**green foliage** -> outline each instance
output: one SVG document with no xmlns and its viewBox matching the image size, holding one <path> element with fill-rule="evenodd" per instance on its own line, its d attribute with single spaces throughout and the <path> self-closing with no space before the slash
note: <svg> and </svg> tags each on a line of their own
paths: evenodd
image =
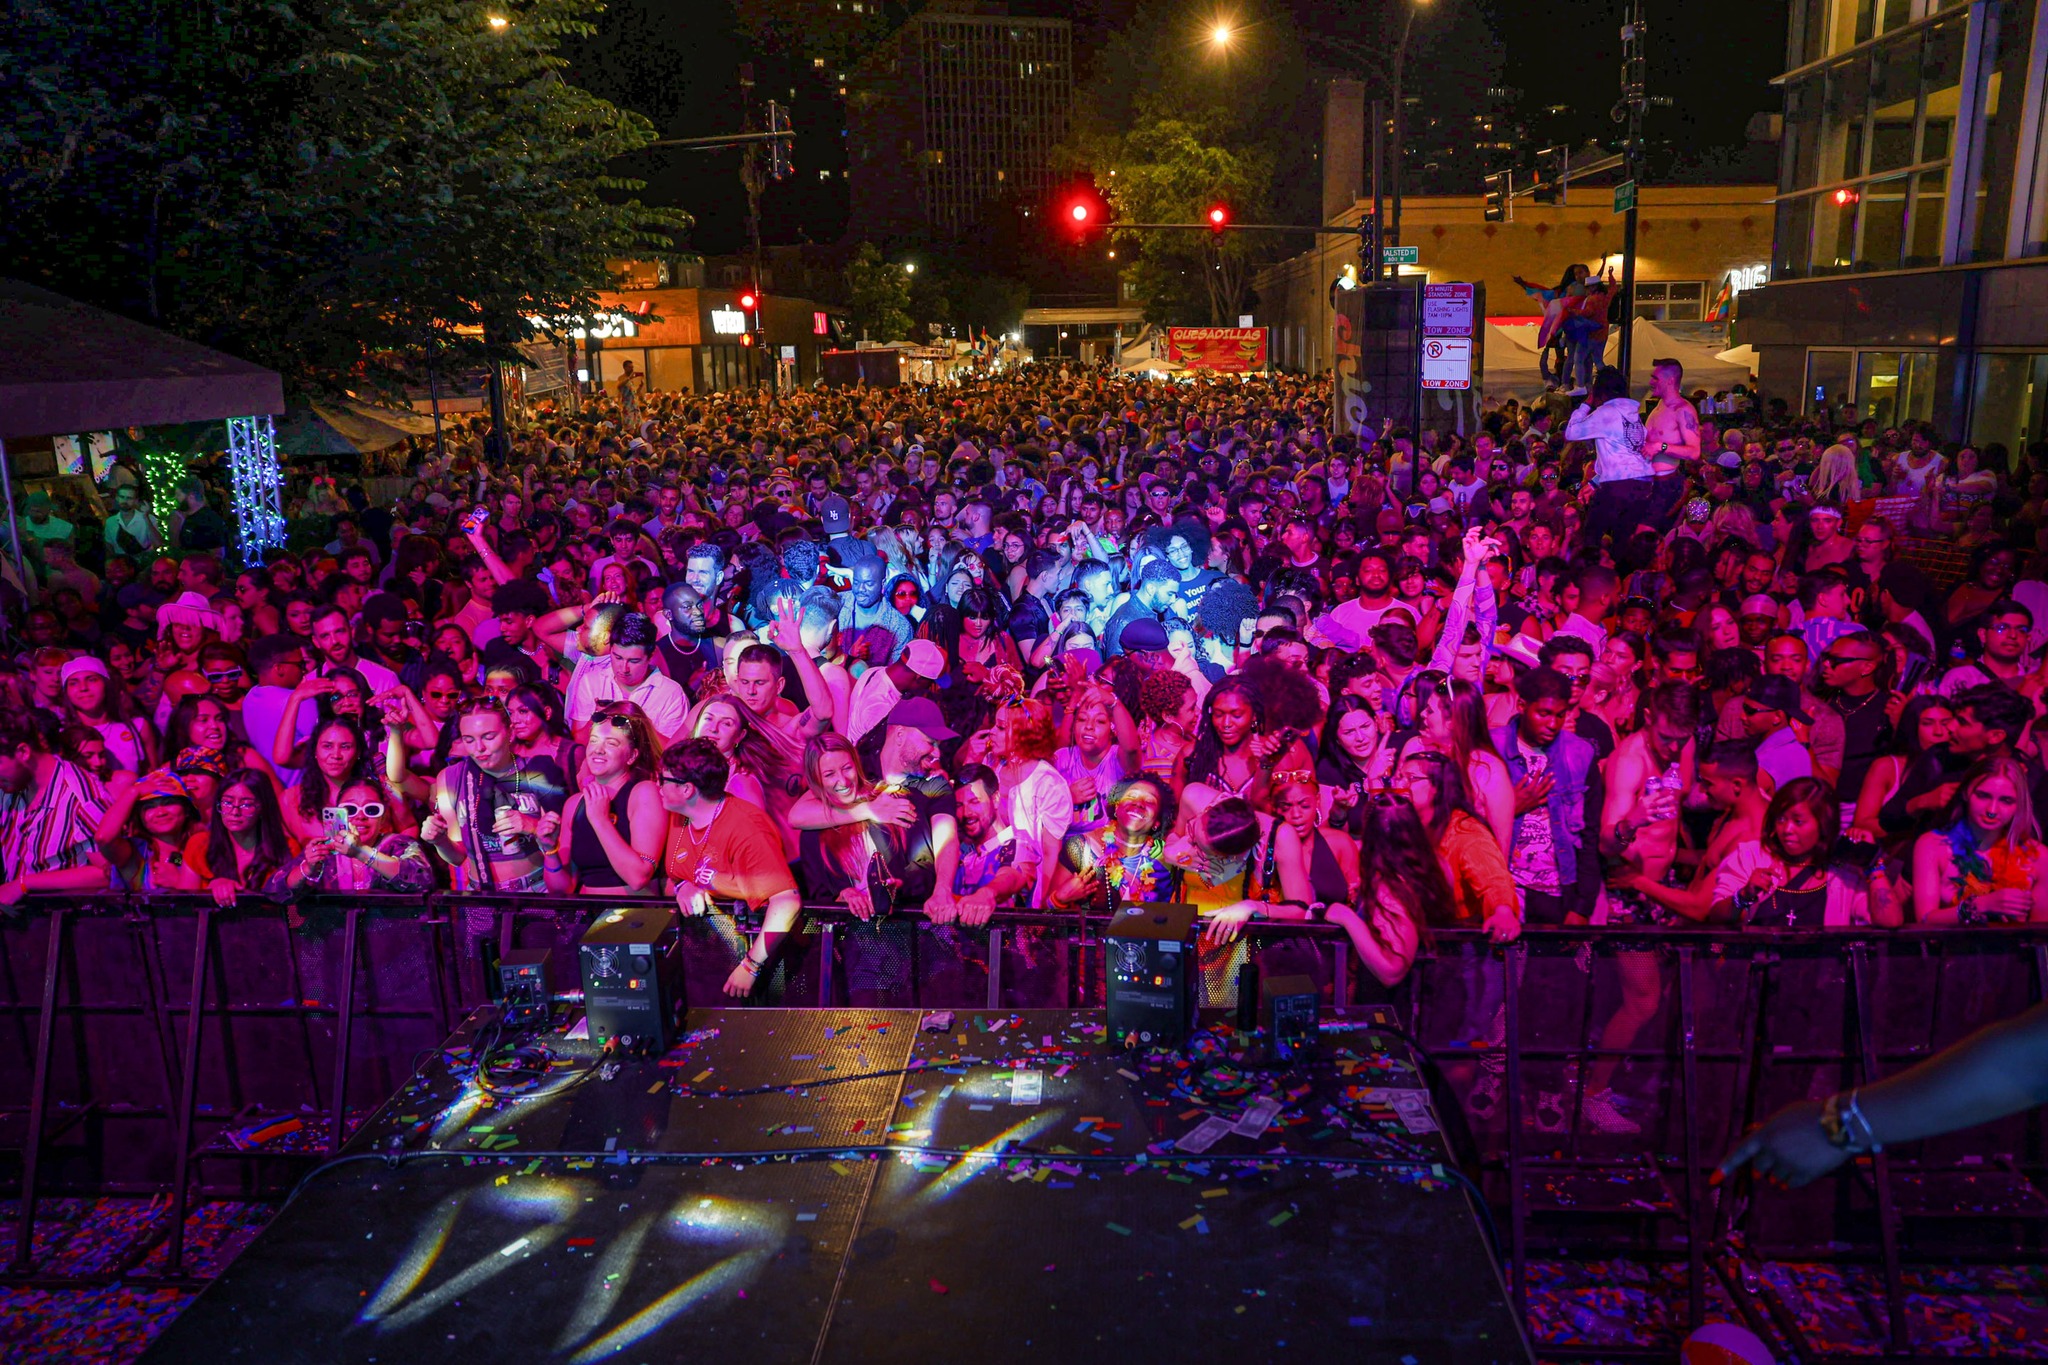
<svg viewBox="0 0 2048 1365">
<path fill-rule="evenodd" d="M 1226 203 L 1235 222 L 1292 221 L 1319 208 L 1319 194 L 1304 195 L 1301 145 L 1290 129 L 1313 97 L 1298 33 L 1281 8 L 1253 2 L 1235 12 L 1232 43 L 1218 50 L 1207 39 L 1216 18 L 1172 0 L 1151 0 L 1103 47 L 1087 85 L 1102 96 L 1083 103 L 1066 155 L 1075 167 L 1090 170 L 1121 221 L 1160 223 L 1199 223 L 1213 203 Z M 1246 308 L 1251 274 L 1262 264 L 1300 245 L 1247 232 L 1114 233 L 1127 296 L 1138 299 L 1152 322 L 1229 324 Z"/>
<path fill-rule="evenodd" d="M 563 82 L 558 47 L 591 31 L 589 0 L 523 0 L 493 29 L 485 5 L 454 0 L 330 0 L 304 7 L 264 0 L 217 0 L 205 7 L 164 6 L 151 0 L 70 0 L 66 5 L 14 4 L 0 19 L 0 177 L 10 208 L 0 220 L 0 267 L 280 369 L 294 389 L 395 388 L 432 342 L 444 369 L 504 354 L 534 331 L 527 319 L 562 320 L 593 311 L 610 260 L 666 251 L 687 217 L 641 206 L 609 163 L 655 138 L 651 124 Z"/>
<path fill-rule="evenodd" d="M 910 278 L 900 264 L 886 260 L 872 242 L 862 242 L 844 269 L 845 297 L 853 326 L 864 339 L 879 341 L 908 339 L 912 328 Z"/>
</svg>

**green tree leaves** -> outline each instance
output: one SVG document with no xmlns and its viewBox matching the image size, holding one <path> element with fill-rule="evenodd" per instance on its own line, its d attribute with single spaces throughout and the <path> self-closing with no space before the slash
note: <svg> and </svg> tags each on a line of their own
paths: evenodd
<svg viewBox="0 0 2048 1365">
<path fill-rule="evenodd" d="M 11 206 L 0 227 L 5 269 L 276 367 L 300 390 L 396 388 L 432 345 L 449 368 L 504 354 L 543 325 L 592 313 L 612 260 L 667 251 L 687 216 L 638 204 L 637 185 L 610 172 L 611 159 L 654 139 L 652 125 L 562 81 L 560 43 L 590 31 L 587 0 L 522 0 L 493 28 L 482 6 L 450 0 L 326 0 L 318 6 L 219 0 L 200 11 L 133 0 L 72 0 L 63 7 L 15 5 L 0 20 L 0 173 Z"/>
<path fill-rule="evenodd" d="M 844 269 L 845 296 L 852 323 L 864 340 L 887 341 L 909 338 L 912 326 L 910 277 L 899 264 L 886 260 L 873 242 L 862 242 Z"/>
</svg>

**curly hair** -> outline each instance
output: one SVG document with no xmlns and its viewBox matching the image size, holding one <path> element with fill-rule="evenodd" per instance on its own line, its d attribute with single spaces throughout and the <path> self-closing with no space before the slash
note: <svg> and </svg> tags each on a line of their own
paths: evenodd
<svg viewBox="0 0 2048 1365">
<path fill-rule="evenodd" d="M 1196 619 L 1199 626 L 1210 635 L 1234 645 L 1238 642 L 1243 622 L 1256 620 L 1259 608 L 1258 598 L 1251 588 L 1230 577 L 1216 581 L 1207 589 L 1196 609 Z"/>
<path fill-rule="evenodd" d="M 1140 713 L 1142 717 L 1158 722 L 1166 721 L 1179 709 L 1183 697 L 1193 689 L 1193 683 L 1183 674 L 1172 669 L 1153 670 L 1146 674 L 1139 686 Z"/>
</svg>

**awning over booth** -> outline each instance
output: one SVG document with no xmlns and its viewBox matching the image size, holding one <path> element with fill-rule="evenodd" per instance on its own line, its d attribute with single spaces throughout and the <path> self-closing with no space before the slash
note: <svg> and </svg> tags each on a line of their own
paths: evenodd
<svg viewBox="0 0 2048 1365">
<path fill-rule="evenodd" d="M 411 436 L 430 434 L 435 428 L 431 417 L 347 399 L 326 399 L 306 407 L 293 407 L 278 424 L 276 441 L 280 452 L 307 457 L 368 453 L 389 448 Z"/>
<path fill-rule="evenodd" d="M 138 322 L 19 281 L 0 279 L 0 440 L 280 413 L 284 410 L 282 382 L 278 373 Z"/>
</svg>

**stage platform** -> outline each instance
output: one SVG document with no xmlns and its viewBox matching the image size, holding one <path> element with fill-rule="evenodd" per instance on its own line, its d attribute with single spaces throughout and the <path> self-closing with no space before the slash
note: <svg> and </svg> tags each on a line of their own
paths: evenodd
<svg viewBox="0 0 2048 1365">
<path fill-rule="evenodd" d="M 492 1008 L 474 1014 L 152 1346 L 147 1362 L 652 1362 L 686 1357 L 767 1362 L 999 1362 L 1529 1361 L 1475 1202 L 1456 1176 L 1405 1047 L 1366 1016 L 1326 1021 L 1314 1061 L 1283 1068 L 1235 1060 L 1220 1022 L 1175 1052 L 1112 1049 L 1099 1012 L 692 1009 L 682 1039 L 662 1057 L 604 1062 L 588 1042 L 542 1030 L 547 1072 L 523 1098 L 492 1099 L 474 1078 L 474 1044 L 497 1024 Z"/>
</svg>

